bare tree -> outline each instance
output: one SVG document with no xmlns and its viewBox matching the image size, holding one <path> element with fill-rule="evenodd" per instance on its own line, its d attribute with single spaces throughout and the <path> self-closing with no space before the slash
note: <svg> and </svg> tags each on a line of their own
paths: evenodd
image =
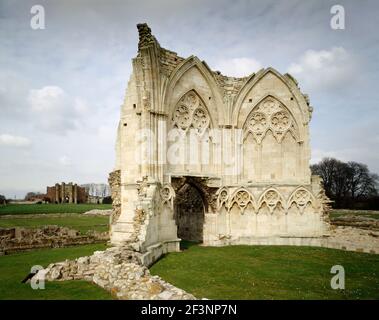
<svg viewBox="0 0 379 320">
<path fill-rule="evenodd" d="M 365 201 L 378 195 L 378 175 L 371 173 L 366 165 L 361 163 L 351 161 L 346 163 L 333 158 L 325 158 L 317 164 L 311 166 L 312 173 L 320 175 L 324 181 L 324 186 L 326 193 L 335 203 L 335 207 L 354 207 L 358 201 Z"/>
</svg>

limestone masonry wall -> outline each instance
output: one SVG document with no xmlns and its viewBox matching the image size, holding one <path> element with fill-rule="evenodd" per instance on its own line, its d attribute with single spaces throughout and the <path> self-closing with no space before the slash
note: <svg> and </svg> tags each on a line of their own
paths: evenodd
<svg viewBox="0 0 379 320">
<path fill-rule="evenodd" d="M 64 227 L 54 226 L 44 226 L 44 227 L 36 229 L 15 227 L 17 228 L 0 229 L 0 252 L 7 254 L 22 251 L 41 248 L 52 248 L 76 245 L 81 245 L 109 241 L 109 232 L 99 232 L 93 231 L 83 235 L 78 231 Z"/>
</svg>

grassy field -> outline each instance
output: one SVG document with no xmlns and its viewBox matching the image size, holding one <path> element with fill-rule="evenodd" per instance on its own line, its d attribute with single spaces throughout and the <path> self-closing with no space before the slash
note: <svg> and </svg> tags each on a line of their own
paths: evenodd
<svg viewBox="0 0 379 320">
<path fill-rule="evenodd" d="M 5 217 L 0 219 L 0 228 L 22 227 L 31 228 L 39 228 L 46 225 L 56 225 L 66 227 L 80 231 L 81 233 L 85 233 L 90 230 L 101 231 L 108 231 L 109 227 L 109 216 L 90 216 L 78 214 L 63 214 L 57 218 L 56 216 L 52 217 L 48 215 L 44 217 L 37 217 L 29 218 L 27 215 L 23 216 L 12 217 L 6 218 Z"/>
<path fill-rule="evenodd" d="M 55 249 L 46 249 L 14 254 L 7 256 L 0 256 L 0 299 L 15 299 L 19 300 L 50 299 L 112 299 L 111 295 L 106 291 L 99 287 L 91 283 L 84 281 L 45 282 L 45 290 L 33 290 L 28 283 L 22 284 L 21 282 L 30 271 L 30 268 L 34 265 L 41 265 L 45 267 L 50 263 L 92 254 L 95 250 L 103 250 L 107 247 L 103 244 L 89 245 Z"/>
<path fill-rule="evenodd" d="M 110 209 L 113 207 L 109 204 L 9 204 L 4 206 L 2 204 L 0 207 L 0 215 L 33 214 L 38 214 L 61 213 L 83 213 L 90 210 L 95 209 Z"/>
<path fill-rule="evenodd" d="M 336 209 L 331 211 L 330 216 L 332 218 L 336 218 L 343 217 L 351 215 L 366 217 L 372 218 L 375 219 L 379 219 L 379 211 L 361 210 L 342 210 Z"/>
<path fill-rule="evenodd" d="M 214 247 L 203 247 L 196 245 L 191 245 L 184 252 L 168 254 L 151 267 L 152 274 L 159 275 L 165 280 L 193 294 L 198 298 L 221 299 L 379 299 L 379 255 L 373 255 L 322 248 L 275 246 L 244 246 Z M 332 277 L 330 270 L 333 265 L 342 265 L 345 269 L 346 278 L 345 290 L 331 290 L 330 281 Z"/>
</svg>

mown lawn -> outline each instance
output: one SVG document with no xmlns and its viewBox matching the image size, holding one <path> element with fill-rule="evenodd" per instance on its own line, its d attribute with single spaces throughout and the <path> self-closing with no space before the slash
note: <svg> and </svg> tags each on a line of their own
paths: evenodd
<svg viewBox="0 0 379 320">
<path fill-rule="evenodd" d="M 198 298 L 221 299 L 379 299 L 379 255 L 375 255 L 322 248 L 278 246 L 240 246 L 218 247 L 204 247 L 196 245 L 190 245 L 184 252 L 168 254 L 151 267 L 151 273 L 160 276 L 167 281 L 193 294 Z M 333 276 L 330 272 L 332 265 L 342 265 L 345 270 L 345 290 L 332 290 L 329 282 Z"/>
<path fill-rule="evenodd" d="M 0 215 L 30 214 L 38 214 L 61 213 L 83 213 L 90 210 L 95 209 L 110 209 L 113 207 L 109 204 L 10 204 L 6 205 L 0 205 Z"/>
<path fill-rule="evenodd" d="M 90 230 L 101 231 L 108 231 L 109 227 L 109 216 L 90 216 L 78 214 L 71 214 L 63 215 L 56 217 L 57 216 L 51 217 L 48 214 L 44 217 L 35 217 L 31 218 L 26 215 L 21 217 L 20 216 L 7 218 L 0 218 L 0 228 L 22 227 L 31 228 L 39 228 L 46 225 L 56 225 L 66 227 L 80 231 L 81 233 L 85 233 Z"/>
<path fill-rule="evenodd" d="M 112 299 L 111 295 L 106 291 L 99 287 L 91 283 L 83 281 L 45 282 L 45 290 L 33 290 L 29 283 L 22 284 L 21 282 L 29 272 L 33 265 L 41 265 L 44 267 L 53 262 L 58 262 L 67 259 L 73 259 L 78 257 L 92 254 L 95 250 L 103 250 L 107 247 L 103 244 L 95 244 L 91 245 L 78 246 L 66 248 L 37 250 L 4 256 L 0 256 L 0 299 L 5 300 L 13 299 L 20 300 L 49 299 L 73 299 L 77 300 L 90 299 Z"/>
</svg>

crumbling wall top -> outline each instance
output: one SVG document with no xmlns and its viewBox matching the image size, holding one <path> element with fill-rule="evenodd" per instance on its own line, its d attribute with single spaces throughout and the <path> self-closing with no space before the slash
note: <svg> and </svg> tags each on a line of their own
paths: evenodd
<svg viewBox="0 0 379 320">
<path fill-rule="evenodd" d="M 152 35 L 150 27 L 145 23 L 139 23 L 141 24 L 137 24 L 137 27 L 139 35 L 139 39 L 138 48 L 139 50 L 143 48 L 151 45 L 154 44 L 154 43 L 159 45 L 159 44 L 155 37 Z"/>
</svg>

